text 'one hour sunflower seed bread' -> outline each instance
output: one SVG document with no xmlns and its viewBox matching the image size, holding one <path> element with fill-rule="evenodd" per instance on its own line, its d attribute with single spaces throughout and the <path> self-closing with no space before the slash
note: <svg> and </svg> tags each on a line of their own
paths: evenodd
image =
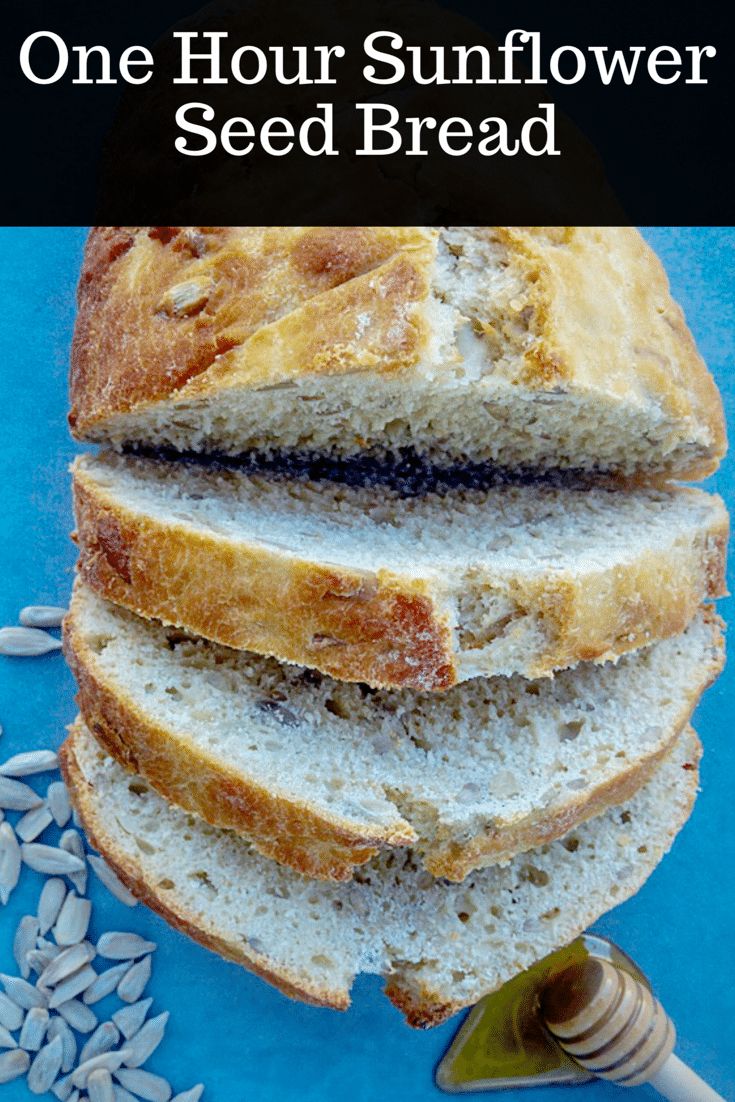
<svg viewBox="0 0 735 1102">
<path fill-rule="evenodd" d="M 631 801 L 592 820 L 565 837 L 514 860 L 508 867 L 482 870 L 460 885 L 437 881 L 418 869 L 410 853 L 384 855 L 363 869 L 359 880 L 349 884 L 317 884 L 258 855 L 241 837 L 208 826 L 159 798 L 141 779 L 127 775 L 78 723 L 62 749 L 62 769 L 90 840 L 136 894 L 176 926 L 217 952 L 241 963 L 293 997 L 342 1009 L 348 1007 L 351 982 L 360 971 L 387 975 L 386 993 L 414 1025 L 432 1025 L 476 1000 L 551 951 L 572 940 L 606 910 L 633 894 L 651 873 L 688 816 L 696 794 L 700 746 L 691 729 L 684 733 L 647 785 Z"/>
<path fill-rule="evenodd" d="M 630 228 L 249 228 L 144 227 L 95 229 L 89 238 L 79 288 L 79 310 L 73 349 L 70 425 L 78 438 L 210 452 L 393 458 L 408 451 L 430 464 L 591 470 L 640 479 L 697 478 L 712 472 L 726 449 L 721 399 L 670 292 L 661 264 L 636 231 Z"/>
<path fill-rule="evenodd" d="M 207 643 L 132 616 L 77 584 L 65 630 L 65 649 L 79 685 L 78 704 L 87 725 L 119 762 L 146 778 L 162 795 L 214 824 L 246 834 L 260 852 L 315 878 L 345 879 L 379 850 L 413 846 L 415 858 L 433 873 L 459 881 L 475 867 L 499 862 L 562 834 L 578 823 L 631 796 L 648 778 L 688 720 L 699 695 L 722 667 L 722 642 L 717 619 L 711 612 L 698 617 L 683 634 L 606 665 L 584 664 L 536 684 L 519 677 L 474 680 L 441 694 L 367 690 L 364 686 L 337 682 L 306 670 Z"/>
<path fill-rule="evenodd" d="M 225 644 L 315 668 L 338 678 L 380 686 L 438 690 L 475 676 L 518 673 L 536 678 L 583 660 L 603 660 L 682 631 L 703 601 L 723 594 L 728 518 L 722 500 L 698 490 L 577 490 L 517 485 L 406 498 L 385 489 L 274 478 L 109 455 L 78 459 L 73 473 L 81 575 L 94 590 L 124 607 Z"/>
</svg>

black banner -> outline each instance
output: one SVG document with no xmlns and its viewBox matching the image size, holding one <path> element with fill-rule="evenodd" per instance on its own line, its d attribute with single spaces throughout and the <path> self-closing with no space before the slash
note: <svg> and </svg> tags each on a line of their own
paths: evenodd
<svg viewBox="0 0 735 1102">
<path fill-rule="evenodd" d="M 17 7 L 3 35 L 5 158 L 2 186 L 5 223 L 401 224 L 727 224 L 733 222 L 732 79 L 734 45 L 722 3 L 677 9 L 669 4 L 576 5 L 363 0 L 249 0 L 241 3 L 125 5 L 33 3 Z"/>
</svg>

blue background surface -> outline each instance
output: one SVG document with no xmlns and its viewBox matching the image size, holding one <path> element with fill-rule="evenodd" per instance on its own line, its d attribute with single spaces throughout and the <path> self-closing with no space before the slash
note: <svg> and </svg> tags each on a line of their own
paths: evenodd
<svg viewBox="0 0 735 1102">
<path fill-rule="evenodd" d="M 310 1102 L 348 1098 L 356 1102 L 414 1102 L 444 1097 L 433 1087 L 433 1069 L 457 1028 L 458 1019 L 427 1033 L 412 1032 L 383 996 L 377 977 L 362 977 L 355 984 L 352 1009 L 345 1014 L 293 1004 L 255 978 L 167 929 L 162 921 L 141 907 L 128 911 L 93 883 L 90 893 L 96 905 L 92 934 L 111 928 L 134 929 L 159 942 L 149 993 L 155 997 L 153 1012 L 172 1011 L 166 1040 L 148 1065 L 182 1090 L 203 1079 L 208 1102 Z M 2 534 L 0 541 L 0 624 L 15 623 L 19 608 L 28 603 L 66 603 L 73 572 L 68 464 L 75 451 L 66 429 L 66 380 L 76 281 L 84 237 L 81 229 L 0 230 L 0 379 L 4 422 L 0 438 Z M 733 663 L 701 705 L 694 719 L 705 744 L 701 794 L 692 818 L 671 853 L 641 892 L 594 927 L 617 941 L 641 964 L 678 1027 L 680 1055 L 728 1099 L 735 1099 L 735 1003 L 733 791 L 735 752 L 733 733 Z M 674 229 L 650 230 L 646 235 L 661 255 L 703 353 L 723 390 L 731 427 L 735 422 L 734 334 L 735 330 L 735 230 Z M 26 748 L 58 745 L 75 711 L 73 682 L 59 654 L 31 660 L 0 658 L 1 759 Z M 35 910 L 41 879 L 24 869 L 23 882 L 0 917 L 0 971 L 16 971 L 11 954 L 12 935 L 21 914 Z M 599 1083 L 590 1086 L 529 1091 L 516 1097 L 535 1100 L 614 1099 L 618 1089 Z M 727 459 L 712 483 L 732 504 L 735 459 Z M 32 1098 L 21 1081 L 0 1087 L 0 1102 Z M 637 1097 L 654 1097 L 644 1087 Z"/>
</svg>

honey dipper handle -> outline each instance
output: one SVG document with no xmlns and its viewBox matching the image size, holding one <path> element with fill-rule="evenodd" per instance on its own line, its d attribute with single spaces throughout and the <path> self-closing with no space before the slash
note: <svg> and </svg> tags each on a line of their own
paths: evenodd
<svg viewBox="0 0 735 1102">
<path fill-rule="evenodd" d="M 672 1053 L 661 1068 L 648 1083 L 670 1102 L 725 1102 L 721 1095 L 716 1092 L 674 1054 Z"/>
</svg>

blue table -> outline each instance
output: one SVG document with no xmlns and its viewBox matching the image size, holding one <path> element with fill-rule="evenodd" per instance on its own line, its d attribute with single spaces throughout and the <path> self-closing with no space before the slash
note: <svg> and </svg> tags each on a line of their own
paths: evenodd
<svg viewBox="0 0 735 1102">
<path fill-rule="evenodd" d="M 157 1008 L 172 1011 L 167 1038 L 149 1065 L 181 1090 L 202 1079 L 209 1102 L 311 1102 L 349 1098 L 354 1102 L 414 1102 L 443 1098 L 433 1085 L 433 1067 L 456 1030 L 457 1020 L 425 1034 L 411 1031 L 383 996 L 379 979 L 365 976 L 355 984 L 353 1007 L 347 1014 L 309 1008 L 290 1002 L 263 983 L 171 931 L 147 909 L 125 909 L 92 884 L 98 928 L 134 929 L 159 942 L 150 990 Z M 2 503 L 0 550 L 0 624 L 15 623 L 19 607 L 29 603 L 66 603 L 73 572 L 68 465 L 76 450 L 67 433 L 65 418 L 68 351 L 74 315 L 74 290 L 84 237 L 81 229 L 0 230 L 0 358 L 4 419 L 0 440 Z M 649 975 L 680 1031 L 680 1054 L 727 1098 L 735 1099 L 735 1005 L 733 787 L 735 781 L 734 686 L 732 665 L 704 700 L 694 719 L 705 744 L 701 795 L 692 818 L 671 854 L 639 894 L 596 926 L 631 952 Z M 735 425 L 735 230 L 655 229 L 646 235 L 662 256 L 704 356 L 717 377 Z M 0 759 L 24 748 L 59 744 L 75 710 L 72 678 L 57 654 L 34 660 L 0 659 Z M 40 880 L 26 869 L 23 882 L 0 917 L 0 970 L 15 972 L 9 943 L 20 915 L 35 909 Z M 534 1090 L 518 1097 L 530 1099 L 614 1099 L 617 1089 L 600 1083 L 582 1089 Z M 731 499 L 735 467 L 728 459 L 711 485 Z M 0 1088 L 0 1102 L 32 1098 L 21 1081 Z"/>
</svg>

